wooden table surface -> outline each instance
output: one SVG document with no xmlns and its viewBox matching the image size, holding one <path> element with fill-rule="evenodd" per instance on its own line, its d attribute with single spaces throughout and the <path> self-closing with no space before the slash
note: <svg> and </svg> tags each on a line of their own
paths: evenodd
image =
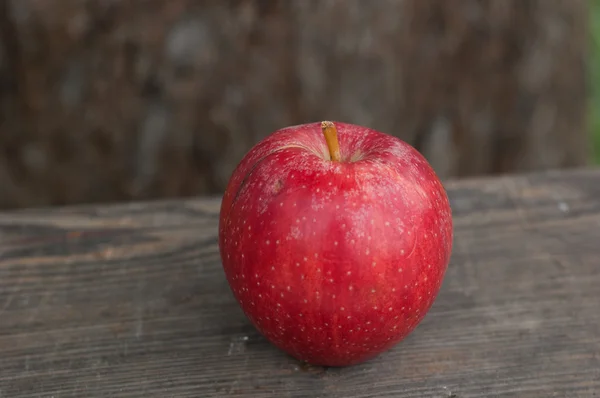
<svg viewBox="0 0 600 398">
<path fill-rule="evenodd" d="M 363 365 L 338 370 L 304 366 L 274 348 L 249 324 L 229 292 L 220 263 L 217 244 L 219 198 L 139 204 L 8 212 L 0 216 L 0 397 L 337 397 L 600 397 L 600 170 L 575 171 L 461 181 L 447 184 L 455 219 L 455 249 L 440 295 L 424 321 L 410 336 L 391 351 Z"/>
</svg>

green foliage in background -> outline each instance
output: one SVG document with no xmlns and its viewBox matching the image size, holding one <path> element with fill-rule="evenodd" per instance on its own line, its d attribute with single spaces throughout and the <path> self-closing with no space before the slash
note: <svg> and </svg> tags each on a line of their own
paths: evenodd
<svg viewBox="0 0 600 398">
<path fill-rule="evenodd" d="M 593 141 L 594 154 L 596 163 L 600 164 L 600 0 L 591 0 L 591 9 L 591 57 L 589 67 L 591 86 L 591 99 L 590 120 L 591 134 Z"/>
</svg>

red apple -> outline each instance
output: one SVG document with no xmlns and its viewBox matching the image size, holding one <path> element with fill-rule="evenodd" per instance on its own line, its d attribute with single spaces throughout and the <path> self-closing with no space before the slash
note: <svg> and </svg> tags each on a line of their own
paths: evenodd
<svg viewBox="0 0 600 398">
<path fill-rule="evenodd" d="M 445 190 L 428 162 L 412 147 L 398 138 L 364 127 L 342 123 L 323 122 L 288 127 L 275 132 L 253 147 L 234 171 L 222 201 L 219 231 L 220 252 L 226 277 L 236 299 L 249 319 L 269 341 L 294 357 L 314 365 L 343 366 L 364 362 L 389 349 L 409 334 L 426 315 L 439 291 L 451 255 L 453 234 L 451 211 Z"/>
</svg>

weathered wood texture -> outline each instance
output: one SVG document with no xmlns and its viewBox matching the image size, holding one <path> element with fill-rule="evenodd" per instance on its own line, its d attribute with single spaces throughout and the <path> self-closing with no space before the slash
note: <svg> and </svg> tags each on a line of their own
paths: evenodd
<svg viewBox="0 0 600 398">
<path fill-rule="evenodd" d="M 230 1 L 164 0 L 133 1 L 73 0 L 0 0 L 0 207 L 96 202 L 222 192 L 233 168 L 250 146 L 278 127 L 329 118 L 366 125 L 402 137 L 423 152 L 442 177 L 567 167 L 584 164 L 588 158 L 585 122 L 586 96 L 587 0 L 296 0 L 234 0 Z"/>
<path fill-rule="evenodd" d="M 456 223 L 455 252 L 440 295 L 422 325 L 395 349 L 363 365 L 341 369 L 305 368 L 273 347 L 252 328 L 232 298 L 220 266 L 216 240 L 218 199 L 103 207 L 15 212 L 0 215 L 0 396 L 14 398 L 37 397 L 322 397 L 521 397 L 594 397 L 600 393 L 600 180 L 600 171 L 540 175 L 449 183 L 449 191 Z"/>
</svg>

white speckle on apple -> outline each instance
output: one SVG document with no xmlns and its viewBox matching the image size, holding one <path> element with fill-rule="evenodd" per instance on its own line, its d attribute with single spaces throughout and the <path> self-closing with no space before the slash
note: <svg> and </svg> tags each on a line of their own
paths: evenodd
<svg viewBox="0 0 600 398">
<path fill-rule="evenodd" d="M 399 267 L 398 270 L 399 273 L 403 272 L 403 268 L 401 267 Z"/>
<path fill-rule="evenodd" d="M 340 310 L 343 311 L 345 310 L 345 307 L 341 306 L 343 307 L 340 307 Z"/>
<path fill-rule="evenodd" d="M 368 255 L 370 254 L 370 250 L 368 249 L 366 249 L 365 254 Z"/>
<path fill-rule="evenodd" d="M 270 245 L 270 240 L 266 240 L 265 244 L 266 242 L 266 245 Z"/>
<path fill-rule="evenodd" d="M 275 243 L 278 244 L 281 242 L 278 240 L 277 239 Z"/>
<path fill-rule="evenodd" d="M 309 301 L 306 299 L 303 300 L 305 304 L 306 303 Z"/>
<path fill-rule="evenodd" d="M 353 286 L 351 284 L 348 289 L 352 291 L 353 290 Z"/>
<path fill-rule="evenodd" d="M 396 290 L 396 288 L 392 288 L 392 292 L 395 292 Z"/>
<path fill-rule="evenodd" d="M 374 293 L 376 292 L 376 289 L 372 288 L 374 289 L 371 289 L 371 292 Z"/>
<path fill-rule="evenodd" d="M 371 266 L 372 264 L 372 267 L 374 267 L 376 266 L 376 262 L 372 262 Z"/>
<path fill-rule="evenodd" d="M 336 241 L 334 241 L 334 245 L 337 246 L 338 244 L 338 242 Z"/>
<path fill-rule="evenodd" d="M 307 262 L 308 258 L 307 260 L 307 257 L 303 257 L 303 261 L 306 262 Z"/>
<path fill-rule="evenodd" d="M 274 272 L 275 268 L 274 265 L 273 267 L 272 265 L 271 270 L 273 270 Z"/>
<path fill-rule="evenodd" d="M 389 307 L 388 310 L 391 311 L 393 310 L 393 307 Z"/>
<path fill-rule="evenodd" d="M 353 273 L 351 271 L 347 271 L 347 275 L 351 275 Z"/>
<path fill-rule="evenodd" d="M 378 306 L 374 306 L 373 309 L 376 310 L 378 309 Z"/>
</svg>

